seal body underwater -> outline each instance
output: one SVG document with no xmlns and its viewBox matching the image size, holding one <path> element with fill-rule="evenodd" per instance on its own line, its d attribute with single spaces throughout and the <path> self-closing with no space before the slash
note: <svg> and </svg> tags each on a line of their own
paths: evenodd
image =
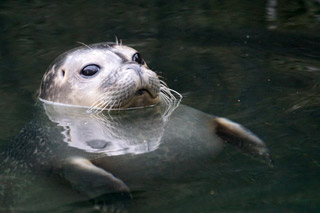
<svg viewBox="0 0 320 213">
<path fill-rule="evenodd" d="M 67 209 L 71 204 L 91 200 L 96 207 L 96 201 L 103 199 L 105 204 L 111 199 L 109 195 L 120 195 L 126 199 L 134 199 L 135 193 L 155 187 L 157 179 L 177 180 L 195 174 L 202 169 L 198 162 L 209 161 L 220 152 L 226 144 L 230 144 L 251 155 L 261 157 L 266 160 L 270 160 L 269 152 L 264 142 L 244 127 L 230 120 L 213 116 L 187 106 L 180 104 L 181 95 L 167 86 L 147 65 L 139 53 L 134 49 L 121 44 L 107 43 L 80 46 L 64 53 L 50 65 L 42 80 L 39 92 L 40 101 L 37 105 L 36 119 L 26 126 L 17 137 L 0 155 L 4 163 L 1 166 L 1 199 L 2 207 L 14 210 L 22 208 L 36 211 L 45 209 L 56 210 Z M 42 195 L 40 204 L 31 201 L 33 197 L 38 197 Z"/>
</svg>

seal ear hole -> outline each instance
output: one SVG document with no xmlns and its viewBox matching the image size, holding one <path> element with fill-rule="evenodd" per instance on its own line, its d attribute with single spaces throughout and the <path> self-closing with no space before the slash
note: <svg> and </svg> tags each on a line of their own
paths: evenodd
<svg viewBox="0 0 320 213">
<path fill-rule="evenodd" d="M 60 73 L 61 77 L 64 78 L 65 74 L 65 70 L 61 70 Z"/>
</svg>

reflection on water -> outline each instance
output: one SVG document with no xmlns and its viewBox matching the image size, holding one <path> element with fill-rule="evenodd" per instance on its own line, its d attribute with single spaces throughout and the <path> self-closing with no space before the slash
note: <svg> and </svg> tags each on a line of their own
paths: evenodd
<svg viewBox="0 0 320 213">
<path fill-rule="evenodd" d="M 199 169 L 195 172 L 189 171 L 178 179 L 173 179 L 170 173 L 159 172 L 157 175 L 147 174 L 155 180 L 133 192 L 134 201 L 129 210 L 133 212 L 145 212 L 156 211 L 160 212 L 251 211 L 318 211 L 319 198 L 319 171 L 318 142 L 320 138 L 319 128 L 320 116 L 319 112 L 320 52 L 319 22 L 320 4 L 317 0 L 288 1 L 282 0 L 254 1 L 205 1 L 163 2 L 143 1 L 109 3 L 104 1 L 74 3 L 64 2 L 57 4 L 44 1 L 25 2 L 5 1 L 0 3 L 0 110 L 0 139 L 1 147 L 8 146 L 26 123 L 35 118 L 34 95 L 39 87 L 41 77 L 51 61 L 62 52 L 76 46 L 76 41 L 87 43 L 95 43 L 103 41 L 114 41 L 114 33 L 126 44 L 136 47 L 142 54 L 151 68 L 164 78 L 170 87 L 184 94 L 183 103 L 212 114 L 228 117 L 245 125 L 261 136 L 271 149 L 276 166 L 272 169 L 268 168 L 262 163 L 254 161 L 228 146 L 215 158 L 203 158 L 201 162 L 197 161 Z M 25 189 L 36 196 L 40 189 L 48 190 L 47 196 L 45 200 L 50 200 L 50 196 L 63 200 L 69 196 L 61 197 L 61 193 L 69 193 L 60 185 L 49 185 L 53 182 L 40 179 L 35 175 L 27 179 L 36 179 L 39 187 Z M 61 209 L 76 211 L 88 205 L 87 200 L 74 199 L 79 201 Z M 22 199 L 23 191 L 13 188 L 12 193 Z M 93 141 L 90 146 L 97 147 L 104 146 L 100 141 Z M 49 208 L 50 204 L 41 202 L 40 197 L 38 203 L 44 209 Z M 179 171 L 179 164 L 172 166 L 174 171 Z M 32 208 L 26 204 L 20 208 Z"/>
<path fill-rule="evenodd" d="M 165 125 L 175 108 L 179 106 L 180 101 L 179 99 L 168 105 L 162 104 L 146 110 L 137 109 L 120 112 L 108 112 L 95 114 L 87 113 L 85 108 L 76 108 L 44 103 L 43 105 L 46 113 L 51 121 L 56 123 L 63 128 L 62 133 L 64 137 L 64 141 L 70 146 L 92 153 L 100 153 L 108 156 L 130 154 L 141 154 L 153 151 L 158 148 L 163 134 Z"/>
</svg>

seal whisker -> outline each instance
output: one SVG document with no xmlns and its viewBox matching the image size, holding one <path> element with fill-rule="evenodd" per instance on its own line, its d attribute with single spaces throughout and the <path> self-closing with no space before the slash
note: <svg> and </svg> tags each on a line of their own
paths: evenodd
<svg viewBox="0 0 320 213">
<path fill-rule="evenodd" d="M 100 105 L 101 105 L 105 102 L 104 98 L 104 94 L 102 95 L 88 108 L 87 112 L 92 113 L 96 113 L 100 107 Z"/>
<path fill-rule="evenodd" d="M 176 99 L 171 93 L 170 89 L 165 82 L 161 81 L 160 82 L 160 91 L 161 91 L 166 94 L 167 94 L 167 96 L 171 99 Z M 177 93 L 176 91 L 173 92 Z"/>
<path fill-rule="evenodd" d="M 162 88 L 160 88 L 160 94 L 163 96 L 161 96 L 166 102 L 166 103 L 170 102 L 170 97 L 167 92 L 166 89 Z"/>
<path fill-rule="evenodd" d="M 110 107 L 109 106 L 108 113 L 112 110 L 113 110 L 113 108 L 116 104 L 118 102 L 114 102 Z M 113 101 L 111 100 L 110 100 L 111 102 Z"/>
<path fill-rule="evenodd" d="M 121 46 L 122 46 L 122 40 L 120 39 L 118 39 L 117 35 L 113 35 L 115 36 L 115 44 Z"/>
<path fill-rule="evenodd" d="M 183 97 L 180 93 L 170 88 L 169 89 L 171 93 L 172 93 L 172 92 L 179 97 L 178 98 L 179 99 L 181 100 Z M 176 97 L 175 98 L 173 94 L 173 96 L 176 100 L 177 98 Z"/>
<path fill-rule="evenodd" d="M 119 45 L 119 41 L 117 35 L 114 35 L 115 39 L 115 44 L 118 45 Z"/>
<path fill-rule="evenodd" d="M 182 98 L 182 95 L 176 91 L 172 89 L 170 89 L 164 81 L 160 80 L 160 99 L 164 101 L 166 105 L 179 105 L 180 102 Z"/>
<path fill-rule="evenodd" d="M 105 94 L 104 94 L 100 96 L 90 107 L 88 111 L 94 113 L 99 113 L 103 111 L 112 103 L 112 99 L 107 96 L 107 98 Z"/>
<path fill-rule="evenodd" d="M 95 102 L 92 102 L 94 103 L 90 106 L 94 106 L 95 105 L 102 100 L 105 96 L 105 94 L 103 94 L 99 96 Z"/>
<path fill-rule="evenodd" d="M 171 93 L 169 89 L 170 88 L 164 87 L 160 87 L 160 92 L 161 92 L 169 98 L 167 99 L 175 99 L 175 98 Z"/>
<path fill-rule="evenodd" d="M 102 99 L 98 105 L 96 105 L 96 111 L 94 112 L 99 113 L 104 110 L 104 109 L 107 105 L 106 102 L 107 102 L 104 98 L 103 101 Z"/>
<path fill-rule="evenodd" d="M 98 109 L 104 106 L 105 101 L 106 102 L 103 98 L 97 102 L 94 106 L 97 110 Z"/>
<path fill-rule="evenodd" d="M 159 79 L 160 79 L 164 79 L 166 78 L 158 74 L 157 75 Z M 159 80 L 161 81 L 163 80 Z"/>
<path fill-rule="evenodd" d="M 160 93 L 160 97 L 163 101 L 164 99 L 164 101 L 168 106 L 170 104 L 170 100 L 166 95 L 165 93 Z"/>
<path fill-rule="evenodd" d="M 168 88 L 167 84 L 162 80 L 159 80 L 160 84 L 167 88 Z"/>
<path fill-rule="evenodd" d="M 110 100 L 108 103 L 109 106 L 108 111 L 109 112 L 114 109 L 114 107 L 116 104 L 116 102 L 111 99 Z M 111 106 L 111 104 L 112 104 L 112 105 Z"/>
<path fill-rule="evenodd" d="M 104 111 L 107 107 L 109 105 L 108 102 L 105 102 L 103 107 L 101 108 L 100 112 Z"/>
<path fill-rule="evenodd" d="M 161 90 L 160 94 L 160 98 L 165 104 L 164 112 L 162 114 L 162 119 L 163 117 L 164 121 L 167 121 L 172 113 L 179 105 L 182 98 L 181 94 L 180 94 L 174 90 L 172 90 L 172 92 L 178 96 L 178 98 L 176 98 L 172 93 L 171 95 L 171 89 L 166 87 L 163 87 L 159 90 Z"/>
<path fill-rule="evenodd" d="M 120 107 L 120 101 L 119 99 L 116 103 L 115 101 L 115 107 L 121 108 Z"/>
<path fill-rule="evenodd" d="M 109 107 L 108 111 L 112 110 L 112 107 L 114 107 L 109 105 L 113 102 L 111 98 L 109 100 L 105 100 L 104 98 L 104 102 L 103 102 L 101 107 L 99 107 L 99 112 L 98 113 L 102 112 L 103 111 L 109 106 Z"/>
<path fill-rule="evenodd" d="M 82 45 L 86 47 L 91 50 L 93 50 L 90 46 L 82 42 L 77 41 L 77 43 Z"/>
</svg>

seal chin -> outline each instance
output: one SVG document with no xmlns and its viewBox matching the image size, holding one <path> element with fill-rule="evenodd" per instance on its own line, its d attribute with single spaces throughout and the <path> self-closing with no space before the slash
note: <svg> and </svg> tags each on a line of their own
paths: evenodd
<svg viewBox="0 0 320 213">
<path fill-rule="evenodd" d="M 122 108 L 126 109 L 126 108 L 145 107 L 156 105 L 159 101 L 160 100 L 159 95 L 155 95 L 150 92 L 149 90 L 145 89 L 141 89 L 137 90 L 131 100 L 124 106 Z"/>
</svg>

